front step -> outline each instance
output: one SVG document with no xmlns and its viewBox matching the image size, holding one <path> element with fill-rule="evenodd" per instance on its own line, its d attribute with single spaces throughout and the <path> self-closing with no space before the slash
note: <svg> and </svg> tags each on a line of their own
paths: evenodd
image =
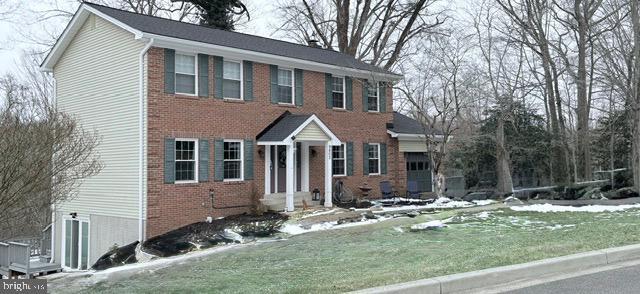
<svg viewBox="0 0 640 294">
<path fill-rule="evenodd" d="M 286 193 L 277 193 L 273 194 L 265 195 L 263 199 L 260 199 L 261 203 L 266 206 L 267 209 L 271 211 L 281 211 L 285 210 L 286 206 Z M 320 205 L 320 201 L 312 201 L 312 197 L 311 193 L 307 192 L 296 192 L 294 195 L 294 206 L 298 208 L 303 207 L 303 200 L 306 200 L 307 205 L 312 206 Z"/>
</svg>

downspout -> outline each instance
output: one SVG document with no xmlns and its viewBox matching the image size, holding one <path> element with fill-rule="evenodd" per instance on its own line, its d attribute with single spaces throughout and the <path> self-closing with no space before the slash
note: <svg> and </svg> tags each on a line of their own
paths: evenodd
<svg viewBox="0 0 640 294">
<path fill-rule="evenodd" d="M 143 187 L 144 181 L 143 177 L 144 169 L 144 135 L 144 101 L 145 97 L 144 88 L 144 58 L 150 47 L 153 45 L 154 40 L 152 37 L 139 54 L 139 126 L 139 172 L 138 183 L 139 187 L 138 191 L 139 201 L 139 240 L 141 244 L 145 240 L 144 231 L 144 191 Z"/>
<path fill-rule="evenodd" d="M 55 251 L 56 253 L 56 248 L 55 243 L 56 239 L 56 207 L 55 203 L 51 203 L 51 239 L 50 244 L 51 242 L 50 248 L 51 252 L 50 253 L 50 263 L 54 263 L 56 256 Z M 53 92 L 52 103 L 53 107 L 57 110 L 57 83 L 55 77 L 53 76 L 53 72 L 49 72 L 51 73 L 51 77 L 53 81 Z"/>
</svg>

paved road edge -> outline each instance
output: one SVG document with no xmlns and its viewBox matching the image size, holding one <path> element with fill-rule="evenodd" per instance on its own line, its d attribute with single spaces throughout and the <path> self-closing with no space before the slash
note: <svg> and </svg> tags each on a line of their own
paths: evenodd
<svg viewBox="0 0 640 294">
<path fill-rule="evenodd" d="M 627 262 L 636 259 L 640 259 L 640 244 L 626 246 L 586 252 L 565 256 L 541 260 L 520 264 L 499 267 L 464 273 L 455 274 L 372 288 L 364 289 L 352 292 L 361 294 L 386 293 L 407 293 L 442 294 L 466 291 L 504 284 L 520 280 L 534 279 L 544 275 L 559 274 L 623 262 Z"/>
</svg>

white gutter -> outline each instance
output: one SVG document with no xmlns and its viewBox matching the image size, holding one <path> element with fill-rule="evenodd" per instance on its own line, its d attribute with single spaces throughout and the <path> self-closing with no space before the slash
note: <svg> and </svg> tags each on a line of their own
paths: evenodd
<svg viewBox="0 0 640 294">
<path fill-rule="evenodd" d="M 144 155 L 144 136 L 143 138 L 144 130 L 144 89 L 144 58 L 149 49 L 154 44 L 154 39 L 150 39 L 144 48 L 140 51 L 139 56 L 139 131 L 139 172 L 138 183 L 139 187 L 138 191 L 139 201 L 139 240 L 141 244 L 144 240 L 144 192 L 143 185 L 144 161 L 143 163 Z"/>
</svg>

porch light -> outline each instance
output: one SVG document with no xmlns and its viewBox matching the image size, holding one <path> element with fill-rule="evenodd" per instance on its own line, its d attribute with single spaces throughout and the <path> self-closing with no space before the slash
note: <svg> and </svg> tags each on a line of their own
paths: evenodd
<svg viewBox="0 0 640 294">
<path fill-rule="evenodd" d="M 320 190 L 317 188 L 316 188 L 313 190 L 312 201 L 320 201 Z"/>
</svg>

